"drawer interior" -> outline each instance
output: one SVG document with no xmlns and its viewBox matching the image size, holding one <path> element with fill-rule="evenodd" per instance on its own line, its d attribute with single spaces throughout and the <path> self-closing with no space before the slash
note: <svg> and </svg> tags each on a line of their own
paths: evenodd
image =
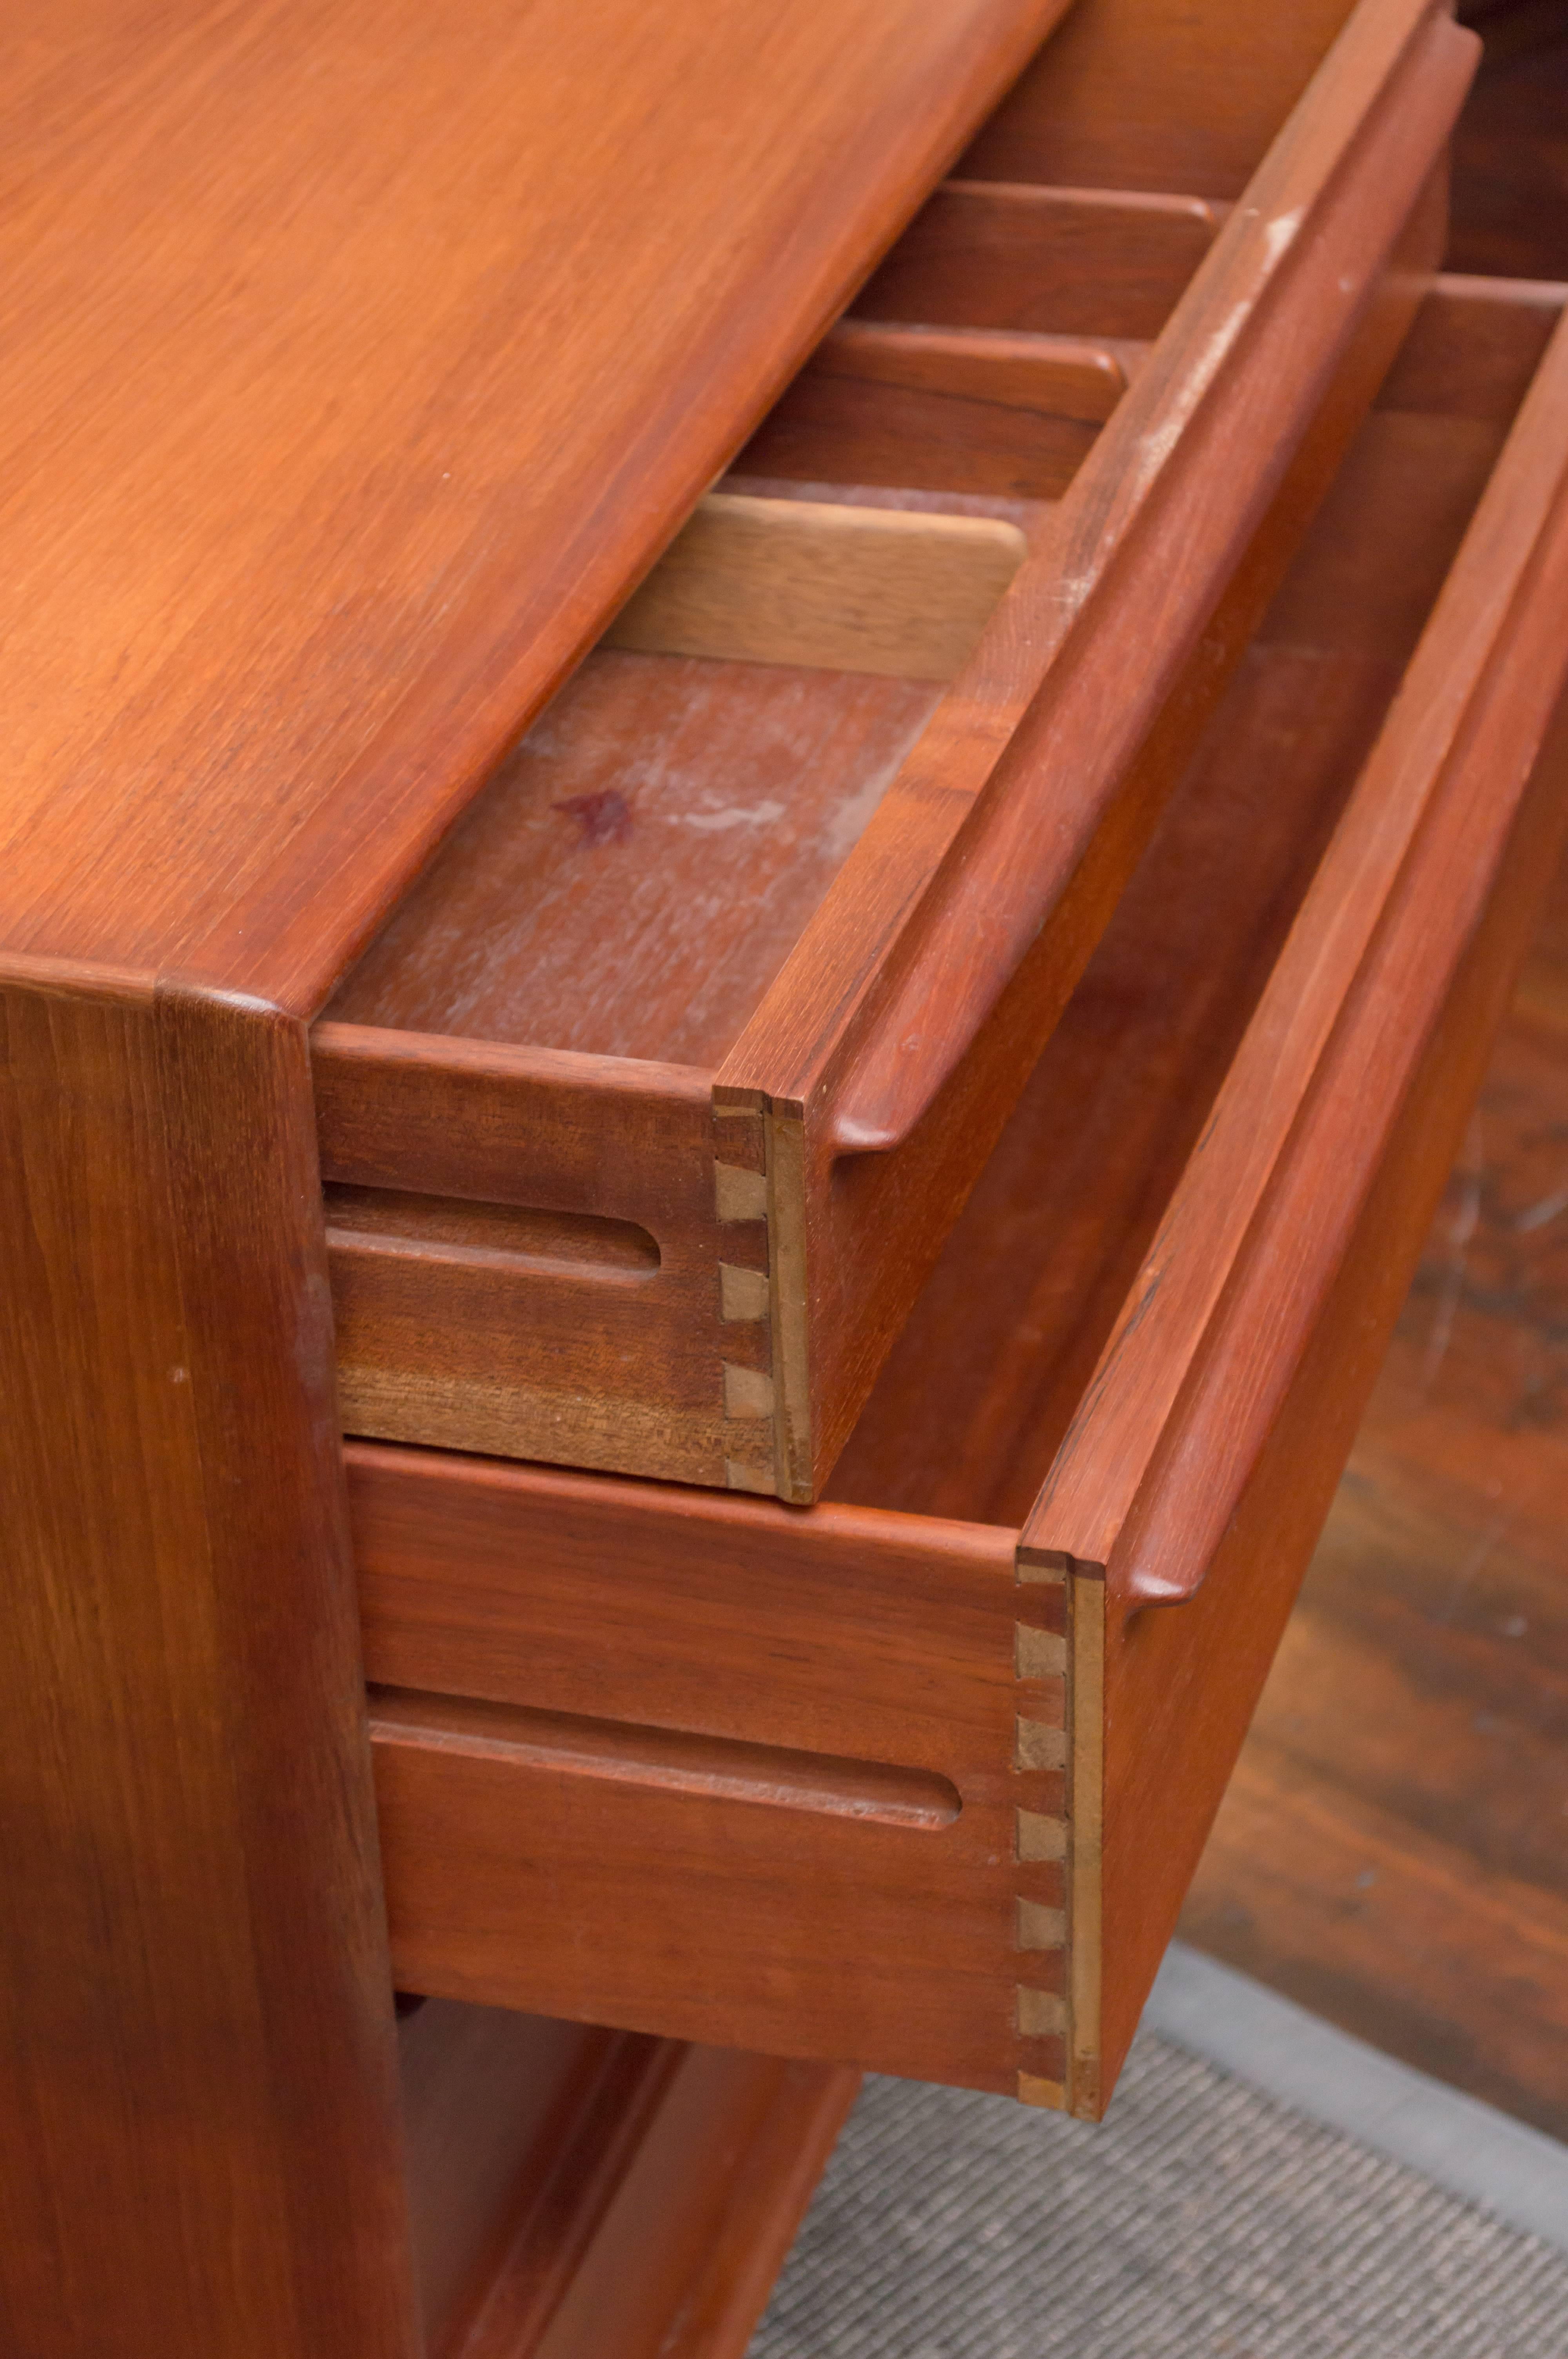
<svg viewBox="0 0 1568 2359">
<path fill-rule="evenodd" d="M 1215 235 L 1221 214 L 1194 200 L 950 185 L 939 192 L 611 629 L 523 739 L 339 989 L 326 1020 L 708 1068 L 719 1062 L 751 1016 L 1030 549 L 1044 544 L 1052 512 Z"/>
<path fill-rule="evenodd" d="M 1379 729 L 1558 314 L 1501 287 L 1447 281 L 1429 301 L 1246 657 L 848 1441 L 826 1495 L 854 1504 L 1012 1527 L 1022 1524 L 1051 1465 L 1361 766 Z"/>
<path fill-rule="evenodd" d="M 900 505 L 816 484 L 812 499 L 760 495 L 751 484 L 742 495 L 714 500 L 511 756 L 337 995 L 328 1020 L 706 1068 L 716 1065 L 773 978 L 943 692 L 929 673 L 981 619 L 1025 553 L 1030 502 Z M 889 562 L 921 569 L 904 609 L 906 667 L 889 669 L 880 577 Z M 779 658 L 686 650 L 706 633 L 779 642 Z M 838 637 L 836 661 L 785 659 L 788 641 Z M 862 590 L 845 543 L 883 541 Z M 795 580 L 770 597 L 769 572 L 782 543 L 790 544 Z M 750 549 L 714 548 L 737 508 L 752 527 Z"/>
<path fill-rule="evenodd" d="M 1238 197 L 1332 40 L 1351 14 L 1354 0 L 1293 0 L 1291 7 L 1261 11 L 1246 0 L 1077 0 L 1065 25 L 977 136 L 961 163 L 966 175 L 1004 181 L 1029 179 L 1047 156 L 1056 175 L 1085 187 L 1183 191 L 1209 199 Z"/>
<path fill-rule="evenodd" d="M 819 1496 L 870 1387 L 1406 330 L 1442 237 L 1440 158 L 1474 46 L 1423 0 L 1366 0 L 1239 207 L 1196 193 L 977 175 L 941 187 L 372 940 L 315 1028 L 313 1054 L 345 1424 L 351 1432 L 773 1495 L 802 1504 Z"/>
</svg>

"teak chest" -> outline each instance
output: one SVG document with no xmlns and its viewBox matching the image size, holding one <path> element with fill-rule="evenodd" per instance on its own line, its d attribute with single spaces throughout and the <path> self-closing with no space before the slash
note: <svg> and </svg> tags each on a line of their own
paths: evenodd
<svg viewBox="0 0 1568 2359">
<path fill-rule="evenodd" d="M 1476 47 L 1432 0 L 1077 0 L 632 10 L 622 0 L 88 7 L 65 26 L 24 0 L 6 252 L 6 781 L 0 884 L 0 1215 L 5 1226 L 6 1904 L 0 2339 L 38 2359 L 738 2359 L 863 2067 L 1101 2113 L 1346 1456 L 1568 817 L 1568 288 L 1444 277 L 1447 144 Z"/>
</svg>

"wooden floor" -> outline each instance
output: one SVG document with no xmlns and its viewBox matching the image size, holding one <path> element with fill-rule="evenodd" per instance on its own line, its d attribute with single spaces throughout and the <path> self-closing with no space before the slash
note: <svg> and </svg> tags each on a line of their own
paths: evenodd
<svg viewBox="0 0 1568 2359">
<path fill-rule="evenodd" d="M 1182 1930 L 1188 1939 L 1407 2060 L 1568 2139 L 1568 872 L 1559 884 L 1354 1456 L 1192 1894 Z M 1518 5 L 1474 15 L 1496 37 L 1457 150 L 1453 267 L 1568 278 L 1568 37 L 1540 42 L 1543 11 Z"/>
</svg>

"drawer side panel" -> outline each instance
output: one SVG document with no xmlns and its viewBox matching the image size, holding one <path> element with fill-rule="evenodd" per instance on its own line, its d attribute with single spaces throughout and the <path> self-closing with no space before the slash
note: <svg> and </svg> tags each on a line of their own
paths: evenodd
<svg viewBox="0 0 1568 2359">
<path fill-rule="evenodd" d="M 358 1445 L 350 1446 L 351 1484 L 396 1972 L 410 1988 L 1015 2093 L 1022 2069 L 1057 2103 L 1065 2072 L 1065 1593 L 1054 1574 L 1015 1582 L 1011 1532 L 830 1506 L 804 1518 L 773 1504 Z"/>
<path fill-rule="evenodd" d="M 343 1420 L 350 1432 L 724 1485 L 730 1468 L 772 1467 L 771 1333 L 749 1297 L 765 1288 L 766 1234 L 716 1199 L 708 1077 L 699 1071 L 340 1025 L 318 1025 L 311 1040 L 324 1178 L 340 1191 L 329 1229 Z M 378 1194 L 434 1215 L 446 1201 L 568 1217 L 585 1231 L 580 1246 L 507 1250 L 503 1218 L 492 1223 L 501 1243 L 457 1248 L 437 1237 L 390 1236 L 373 1216 Z M 628 1232 L 643 1243 L 641 1257 L 617 1243 Z M 596 1223 L 610 1243 L 596 1249 Z"/>
</svg>

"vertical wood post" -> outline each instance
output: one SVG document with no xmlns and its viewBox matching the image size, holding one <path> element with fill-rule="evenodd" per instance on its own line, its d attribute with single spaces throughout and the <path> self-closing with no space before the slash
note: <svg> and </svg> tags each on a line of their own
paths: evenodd
<svg viewBox="0 0 1568 2359">
<path fill-rule="evenodd" d="M 0 1668 L 0 1898 L 6 1927 L 0 1951 L 0 2347 L 32 2359 L 414 2359 L 418 2344 L 399 2152 L 394 2027 L 333 1398 L 330 1326 L 304 1027 L 258 1001 L 16 958 L 0 976 L 0 1456 L 8 1602 Z"/>
</svg>

